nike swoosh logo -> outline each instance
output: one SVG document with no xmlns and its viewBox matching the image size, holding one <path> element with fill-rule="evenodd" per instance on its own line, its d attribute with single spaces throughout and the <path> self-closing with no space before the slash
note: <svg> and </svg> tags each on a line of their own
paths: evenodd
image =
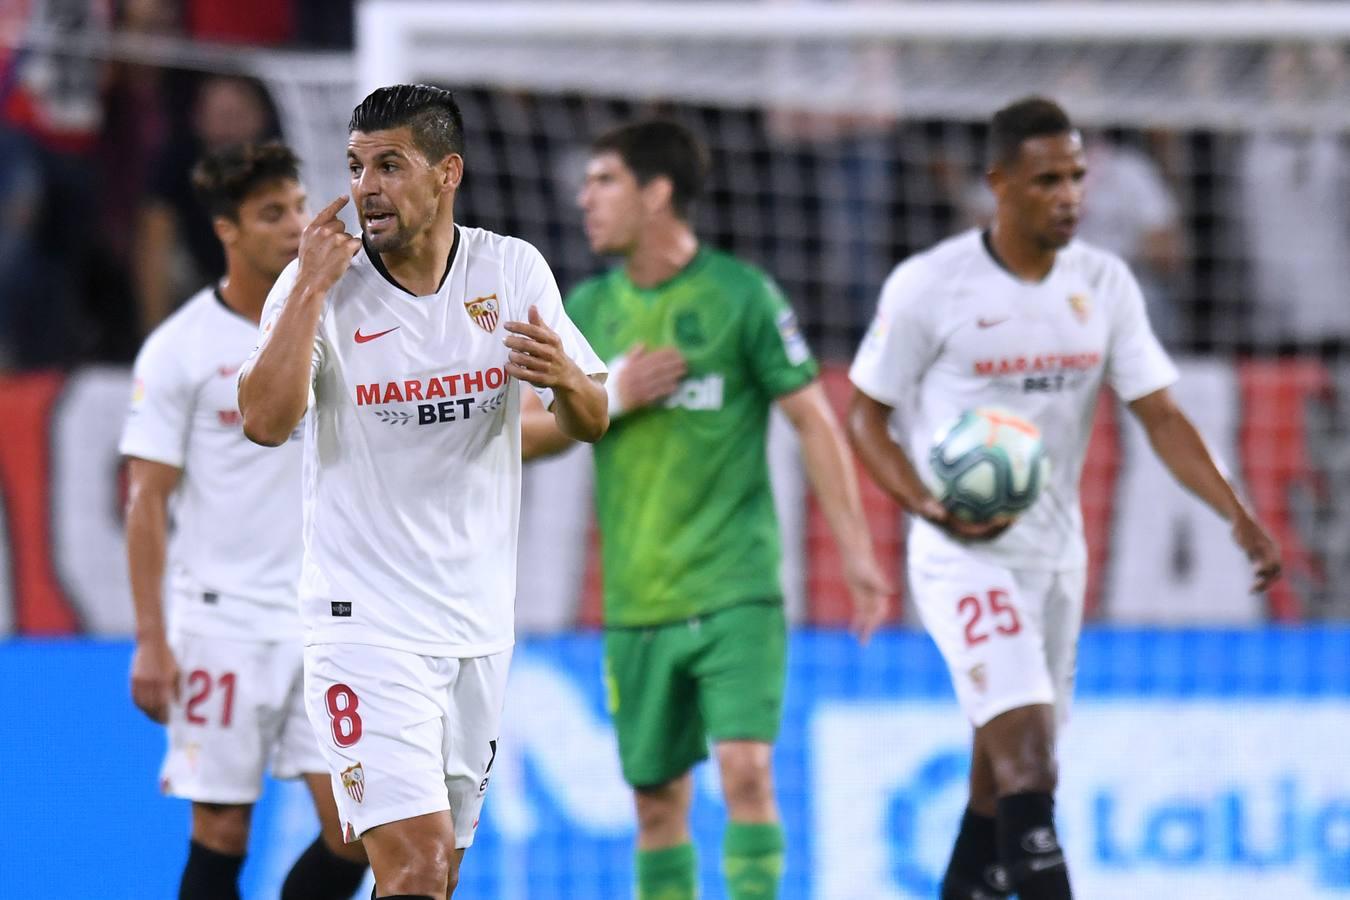
<svg viewBox="0 0 1350 900">
<path fill-rule="evenodd" d="M 395 327 L 376 333 L 363 335 L 358 327 L 355 332 L 354 337 L 355 342 L 359 344 L 371 341 L 388 334 L 397 329 L 401 326 L 393 326 Z"/>
<path fill-rule="evenodd" d="M 993 327 L 1008 321 L 1010 317 L 1003 317 L 1001 318 L 991 319 L 979 318 L 976 323 L 979 328 L 984 329 Z"/>
</svg>

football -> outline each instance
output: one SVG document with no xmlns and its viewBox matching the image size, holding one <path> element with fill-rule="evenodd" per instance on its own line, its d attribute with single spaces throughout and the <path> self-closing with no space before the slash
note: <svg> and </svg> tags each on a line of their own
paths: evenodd
<svg viewBox="0 0 1350 900">
<path fill-rule="evenodd" d="M 995 407 L 981 407 L 966 411 L 936 434 L 930 456 L 934 494 L 954 516 L 966 522 L 980 523 L 1003 517 L 1016 517 L 1032 506 L 1049 474 L 1049 464 L 1039 430 L 1035 424 L 1013 412 Z"/>
</svg>

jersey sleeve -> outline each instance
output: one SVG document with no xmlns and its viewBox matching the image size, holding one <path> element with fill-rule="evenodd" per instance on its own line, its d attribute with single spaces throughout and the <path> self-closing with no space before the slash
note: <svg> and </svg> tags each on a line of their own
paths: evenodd
<svg viewBox="0 0 1350 900">
<path fill-rule="evenodd" d="M 1150 326 L 1142 293 L 1135 279 L 1124 262 L 1113 258 L 1107 270 L 1104 287 L 1111 304 L 1112 319 L 1106 367 L 1106 379 L 1121 400 L 1127 403 L 1169 386 L 1177 380 L 1178 372 Z"/>
<path fill-rule="evenodd" d="M 290 264 L 278 278 L 269 292 L 260 319 L 259 340 L 249 357 L 250 361 L 257 355 L 263 341 L 272 330 L 294 287 L 298 277 L 298 260 Z M 321 332 L 316 334 L 311 356 L 311 390 L 325 359 L 326 350 Z M 310 405 L 314 405 L 312 395 Z"/>
<path fill-rule="evenodd" d="M 779 397 L 805 386 L 817 377 L 819 369 L 789 304 L 779 288 L 770 278 L 760 274 L 753 289 L 745 324 L 743 345 L 755 381 L 772 397 Z"/>
<path fill-rule="evenodd" d="M 894 408 L 909 407 L 916 396 L 922 378 L 937 356 L 939 345 L 931 312 L 934 308 L 931 283 L 923 266 L 911 261 L 896 268 L 883 285 L 877 311 L 856 354 L 849 372 L 850 381 L 861 391 L 873 399 Z"/>
<path fill-rule="evenodd" d="M 184 465 L 196 391 L 170 333 L 162 328 L 150 336 L 138 354 L 134 365 L 132 395 L 119 446 L 119 453 L 180 468 Z"/>
<path fill-rule="evenodd" d="M 536 306 L 543 323 L 560 337 L 565 354 L 588 376 L 598 376 L 602 382 L 607 376 L 609 371 L 564 309 L 559 288 L 549 266 L 538 249 L 523 241 L 513 241 L 518 250 L 516 261 L 516 289 L 514 293 L 512 314 L 520 321 L 528 321 L 529 307 Z M 534 387 L 546 408 L 551 408 L 553 401 L 553 389 Z"/>
</svg>

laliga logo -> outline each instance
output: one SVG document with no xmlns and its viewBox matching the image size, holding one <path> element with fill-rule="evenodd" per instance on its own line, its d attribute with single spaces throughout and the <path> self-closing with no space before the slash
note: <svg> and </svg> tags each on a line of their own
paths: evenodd
<svg viewBox="0 0 1350 900">
<path fill-rule="evenodd" d="M 1145 872 L 1222 872 L 1225 878 L 1277 876 L 1283 869 L 1313 890 L 1350 890 L 1350 794 L 1317 795 L 1295 772 L 1274 772 L 1213 792 L 1186 793 L 1184 788 L 1140 802 L 1141 791 L 1128 778 L 1061 796 L 1058 816 L 1076 851 L 1069 864 L 1122 877 Z M 964 750 L 940 750 L 923 761 L 906 784 L 899 784 L 887 800 L 884 821 L 889 876 L 902 896 L 935 897 L 941 883 L 942 866 L 919 845 L 933 841 L 932 829 L 953 825 L 943 840 L 954 838 L 954 801 L 963 797 L 970 761 Z"/>
<path fill-rule="evenodd" d="M 1350 795 L 1312 796 L 1296 773 L 1278 773 L 1252 784 L 1235 785 L 1209 796 L 1178 795 L 1160 798 L 1129 817 L 1121 813 L 1131 794 L 1129 785 L 1103 787 L 1092 793 L 1089 826 L 1094 860 L 1103 867 L 1130 868 L 1145 866 L 1167 869 L 1213 866 L 1256 872 L 1293 868 L 1310 861 L 1313 868 L 1311 882 L 1323 887 L 1350 888 Z"/>
</svg>

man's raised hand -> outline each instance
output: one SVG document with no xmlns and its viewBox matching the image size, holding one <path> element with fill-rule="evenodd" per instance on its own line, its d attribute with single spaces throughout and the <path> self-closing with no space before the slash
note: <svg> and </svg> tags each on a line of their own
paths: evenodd
<svg viewBox="0 0 1350 900">
<path fill-rule="evenodd" d="M 645 407 L 662 400 L 674 393 L 687 371 L 687 364 L 679 350 L 673 347 L 666 347 L 648 351 L 643 345 L 639 344 L 631 349 L 625 357 L 623 364 L 613 376 L 617 379 L 618 396 L 623 410 L 632 411 Z"/>
<path fill-rule="evenodd" d="M 350 198 L 344 195 L 335 200 L 322 210 L 302 232 L 298 256 L 299 260 L 298 280 L 306 281 L 320 291 L 325 293 L 335 285 L 350 265 L 354 254 L 361 244 L 360 238 L 347 234 L 344 223 L 336 215 L 347 203 Z"/>
<path fill-rule="evenodd" d="M 536 307 L 531 305 L 528 315 L 529 322 L 508 321 L 503 325 L 510 335 L 503 340 L 510 352 L 506 369 L 509 375 L 541 388 L 567 387 L 585 376 L 565 352 L 560 337 L 545 324 Z"/>
</svg>

